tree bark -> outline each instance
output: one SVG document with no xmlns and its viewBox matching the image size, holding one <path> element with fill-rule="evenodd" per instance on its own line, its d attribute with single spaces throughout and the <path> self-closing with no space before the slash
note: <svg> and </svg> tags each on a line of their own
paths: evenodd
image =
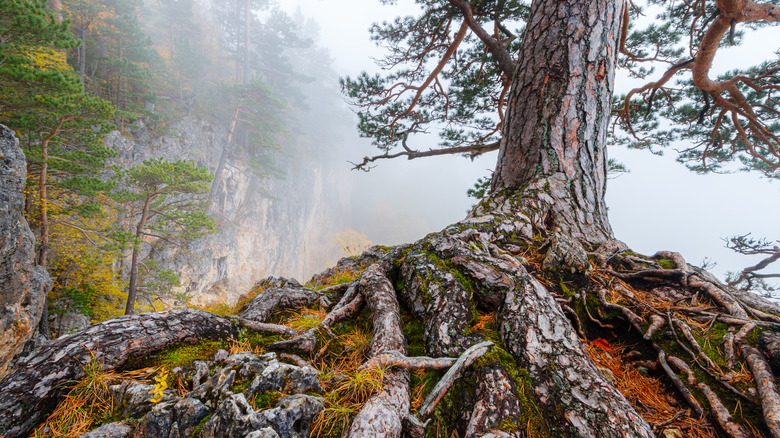
<svg viewBox="0 0 780 438">
<path fill-rule="evenodd" d="M 67 388 L 67 383 L 85 377 L 84 364 L 97 360 L 103 370 L 118 370 L 132 357 L 141 357 L 158 352 L 179 342 L 195 342 L 202 339 L 234 338 L 238 335 L 236 329 L 227 319 L 204 312 L 192 310 L 178 310 L 152 314 L 125 316 L 94 325 L 82 332 L 60 338 L 36 350 L 28 356 L 21 358 L 10 373 L 0 383 L 0 435 L 8 438 L 25 437 L 56 405 L 59 397 Z"/>
<path fill-rule="evenodd" d="M 137 293 L 138 270 L 139 258 L 140 257 L 138 245 L 142 244 L 143 230 L 148 218 L 150 204 L 154 196 L 150 194 L 147 197 L 143 208 L 141 217 L 137 225 L 135 237 L 137 241 L 134 244 L 131 261 L 130 275 L 128 289 L 128 295 L 125 312 L 125 315 L 131 315 L 134 313 L 134 309 Z"/>
<path fill-rule="evenodd" d="M 567 235 L 592 243 L 601 243 L 613 237 L 604 200 L 607 168 L 606 139 L 611 103 L 621 21 L 625 2 L 621 0 L 563 0 L 539 0 L 533 2 L 519 56 L 520 63 L 513 78 L 497 166 L 492 183 L 493 193 L 504 190 L 522 191 L 535 183 L 552 181 L 550 216 L 547 221 Z"/>
</svg>

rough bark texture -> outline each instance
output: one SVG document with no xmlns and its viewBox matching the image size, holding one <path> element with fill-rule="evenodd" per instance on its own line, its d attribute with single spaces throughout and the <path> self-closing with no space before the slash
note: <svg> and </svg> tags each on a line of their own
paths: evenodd
<svg viewBox="0 0 780 438">
<path fill-rule="evenodd" d="M 241 317 L 253 320 L 259 322 L 267 322 L 275 309 L 297 308 L 309 306 L 314 303 L 324 299 L 323 295 L 305 288 L 296 281 L 283 278 L 272 278 L 263 280 L 254 287 L 263 289 L 261 293 L 247 305 L 246 309 L 242 312 Z"/>
<path fill-rule="evenodd" d="M 552 222 L 567 234 L 587 242 L 600 243 L 612 236 L 604 200 L 607 167 L 606 138 L 611 104 L 621 19 L 625 5 L 624 1 L 547 0 L 533 2 L 519 57 L 520 62 L 514 76 L 493 185 L 494 190 L 519 190 L 545 178 L 553 187 L 548 192 Z"/>
<path fill-rule="evenodd" d="M 585 353 L 581 342 L 550 291 L 531 277 L 519 261 L 501 249 L 501 241 L 524 235 L 530 228 L 523 215 L 508 215 L 503 217 L 481 216 L 460 223 L 413 246 L 406 256 L 402 268 L 405 286 L 401 294 L 407 305 L 424 323 L 426 346 L 430 355 L 453 356 L 485 338 L 471 330 L 474 308 L 496 312 L 501 346 L 516 360 L 516 366 L 529 372 L 538 403 L 548 414 L 552 422 L 572 436 L 625 437 L 653 436 L 650 427 L 626 400 L 600 373 Z M 479 436 L 509 423 L 517 423 L 524 414 L 517 395 L 520 388 L 507 377 L 506 364 L 495 362 L 473 370 L 477 391 L 463 405 L 468 407 L 460 415 L 465 436 Z"/>
<path fill-rule="evenodd" d="M 181 310 L 161 313 L 125 316 L 94 325 L 84 331 L 57 339 L 19 360 L 0 385 L 0 434 L 10 438 L 27 436 L 32 428 L 56 405 L 58 398 L 65 389 L 65 383 L 82 378 L 84 374 L 83 364 L 95 360 L 100 362 L 104 369 L 120 369 L 131 356 L 145 356 L 180 342 L 193 342 L 206 338 L 228 338 L 237 336 L 236 328 L 226 319 L 205 312 L 189 310 Z"/>
<path fill-rule="evenodd" d="M 44 268 L 35 265 L 34 237 L 23 214 L 25 200 L 23 193 L 26 181 L 26 167 L 24 155 L 12 131 L 0 124 L 0 379 L 4 374 L 9 362 L 35 334 L 42 314 L 48 291 L 51 287 L 51 282 Z"/>
<path fill-rule="evenodd" d="M 385 374 L 383 390 L 372 397 L 354 419 L 349 431 L 349 437 L 400 437 L 403 429 L 403 421 L 408 414 L 410 405 L 409 384 L 409 371 L 403 368 L 389 369 Z M 407 353 L 407 346 L 401 327 L 399 306 L 394 289 L 387 277 L 389 262 L 375 264 L 368 268 L 361 278 L 360 287 L 371 311 L 374 331 L 370 349 L 372 357 L 387 351 L 396 351 L 404 355 Z"/>
</svg>

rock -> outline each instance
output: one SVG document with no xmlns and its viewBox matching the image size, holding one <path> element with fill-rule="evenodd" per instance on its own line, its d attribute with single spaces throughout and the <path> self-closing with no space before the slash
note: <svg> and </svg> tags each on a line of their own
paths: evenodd
<svg viewBox="0 0 780 438">
<path fill-rule="evenodd" d="M 281 362 L 276 359 L 275 353 L 269 353 L 259 356 L 252 353 L 245 352 L 233 355 L 225 361 L 226 365 L 237 370 L 238 379 L 251 382 L 244 393 L 250 398 L 256 394 L 268 392 L 280 392 L 288 394 L 299 394 L 309 391 L 322 391 L 317 375 L 317 371 L 313 369 L 300 367 Z"/>
<path fill-rule="evenodd" d="M 151 410 L 139 423 L 133 436 L 135 438 L 190 438 L 201 421 L 210 414 L 210 410 L 199 400 L 193 397 L 186 397 L 175 401 L 160 403 Z"/>
<path fill-rule="evenodd" d="M 248 404 L 243 394 L 233 394 L 233 395 L 221 401 L 213 415 L 204 425 L 200 435 L 201 438 L 241 437 L 245 436 L 251 432 L 261 429 L 265 424 L 261 424 L 252 406 Z"/>
<path fill-rule="evenodd" d="M 154 385 L 140 383 L 133 381 L 125 381 L 117 385 L 112 385 L 109 388 L 114 406 L 118 406 L 123 407 L 120 415 L 124 418 L 138 419 L 145 416 L 155 405 L 150 402 L 155 395 L 150 392 L 154 389 Z M 174 391 L 168 390 L 164 392 L 163 401 L 169 401 L 175 398 Z"/>
<path fill-rule="evenodd" d="M 264 428 L 250 433 L 244 438 L 279 438 L 279 435 L 271 428 Z"/>
<path fill-rule="evenodd" d="M 232 387 L 235 381 L 236 371 L 229 368 L 225 368 L 216 373 L 204 383 L 194 389 L 188 396 L 198 398 L 211 409 L 215 408 L 223 398 L 229 397 L 233 395 Z"/>
<path fill-rule="evenodd" d="M 296 281 L 282 278 L 269 277 L 256 284 L 254 288 L 259 288 L 263 291 L 249 302 L 244 311 L 242 312 L 241 317 L 260 322 L 267 322 L 272 315 L 272 311 L 277 310 L 294 307 L 308 306 L 315 302 L 319 301 L 324 295 L 305 288 Z"/>
<path fill-rule="evenodd" d="M 293 395 L 280 399 L 275 408 L 258 412 L 257 414 L 264 422 L 272 427 L 278 434 L 280 438 L 304 438 L 309 437 L 312 421 L 317 414 L 324 409 L 323 399 L 303 394 Z"/>
<path fill-rule="evenodd" d="M 4 376 L 11 360 L 35 334 L 44 308 L 47 293 L 51 289 L 52 283 L 44 269 L 34 264 L 35 256 L 35 239 L 23 214 L 24 204 L 23 190 L 26 182 L 26 164 L 24 155 L 12 131 L 0 124 L 0 379 Z"/>
<path fill-rule="evenodd" d="M 211 418 L 206 423 L 201 432 L 200 438 L 236 437 L 245 436 L 250 433 L 254 433 L 258 436 L 264 436 L 284 438 L 305 438 L 309 436 L 312 420 L 324 407 L 323 403 L 321 398 L 304 395 L 295 395 L 282 398 L 277 404 L 275 408 L 256 412 L 248 403 L 243 394 L 235 394 L 221 402 Z M 262 430 L 271 427 L 277 435 L 272 435 Z"/>
<path fill-rule="evenodd" d="M 123 422 L 114 422 L 102 426 L 92 431 L 82 435 L 77 438 L 127 438 L 133 431 L 133 427 Z"/>
<path fill-rule="evenodd" d="M 223 361 L 227 358 L 228 358 L 229 354 L 226 350 L 222 349 L 219 349 L 214 355 L 211 360 L 215 362 L 219 362 Z"/>
<path fill-rule="evenodd" d="M 223 173 L 215 188 L 209 214 L 220 222 L 219 232 L 193 241 L 183 248 L 160 245 L 151 253 L 163 269 L 171 269 L 180 274 L 182 286 L 173 292 L 191 295 L 195 303 L 237 299 L 241 293 L 250 289 L 257 280 L 273 273 L 291 277 L 305 278 L 326 267 L 329 261 L 338 258 L 338 248 L 332 243 L 332 236 L 348 227 L 351 192 L 351 176 L 321 159 L 288 156 L 282 153 L 269 152 L 268 157 L 283 174 L 280 179 L 259 176 L 245 152 L 235 150 L 228 160 L 230 171 Z M 188 159 L 215 171 L 228 134 L 224 127 L 191 117 L 186 117 L 168 127 L 169 134 L 159 135 L 139 124 L 138 128 L 131 129 L 128 136 L 113 131 L 106 138 L 106 144 L 118 152 L 115 163 L 125 168 L 153 157 L 162 157 L 169 160 Z"/>
<path fill-rule="evenodd" d="M 49 325 L 50 329 L 54 334 L 54 338 L 74 333 L 84 329 L 91 325 L 91 321 L 89 317 L 82 313 L 67 300 L 63 299 L 58 299 L 51 307 L 56 310 L 50 312 L 49 319 Z"/>
</svg>

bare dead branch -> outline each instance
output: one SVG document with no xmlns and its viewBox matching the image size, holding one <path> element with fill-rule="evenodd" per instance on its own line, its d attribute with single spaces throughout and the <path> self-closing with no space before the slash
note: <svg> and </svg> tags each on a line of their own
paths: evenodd
<svg viewBox="0 0 780 438">
<path fill-rule="evenodd" d="M 472 154 L 472 158 L 491 151 L 499 150 L 500 145 L 498 141 L 490 144 L 480 145 L 472 145 L 448 148 L 436 149 L 430 149 L 426 151 L 420 151 L 412 150 L 407 148 L 403 151 L 392 154 L 388 152 L 384 154 L 371 157 L 365 157 L 361 163 L 349 162 L 354 166 L 352 170 L 359 170 L 368 171 L 374 166 L 369 166 L 369 164 L 381 159 L 391 159 L 404 156 L 411 160 L 424 157 L 428 157 L 444 155 L 465 154 Z"/>
</svg>

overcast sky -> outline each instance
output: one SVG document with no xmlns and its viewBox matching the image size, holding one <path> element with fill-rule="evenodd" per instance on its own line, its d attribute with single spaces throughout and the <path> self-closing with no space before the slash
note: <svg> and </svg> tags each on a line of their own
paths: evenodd
<svg viewBox="0 0 780 438">
<path fill-rule="evenodd" d="M 671 149 L 663 158 L 644 151 L 630 151 L 623 148 L 612 148 L 608 154 L 630 167 L 631 172 L 609 181 L 607 200 L 615 235 L 637 252 L 651 254 L 659 250 L 679 251 L 690 263 L 699 265 L 705 257 L 719 264 L 712 271 L 722 278 L 727 270 L 738 270 L 761 259 L 736 255 L 724 248 L 723 237 L 747 233 L 780 240 L 780 231 L 777 225 L 780 218 L 780 183 L 771 183 L 755 174 L 696 175 L 674 161 Z M 464 218 L 466 211 L 475 201 L 465 195 L 476 179 L 495 166 L 496 156 L 495 152 L 473 162 L 457 157 L 434 158 L 411 161 L 380 162 L 378 168 L 369 173 L 355 175 L 357 186 L 379 201 L 368 208 L 375 210 L 356 213 L 357 222 L 364 223 L 373 216 L 375 224 L 390 211 L 400 215 L 391 219 L 402 223 L 402 229 L 388 233 L 388 240 L 417 238 Z M 383 6 L 376 0 L 281 0 L 280 6 L 291 13 L 300 5 L 304 15 L 316 19 L 321 26 L 321 40 L 316 43 L 331 50 L 335 68 L 341 76 L 354 75 L 363 70 L 376 71 L 371 56 L 379 57 L 381 52 L 369 38 L 368 28 L 373 22 L 389 20 L 415 8 L 412 0 L 400 0 L 394 6 Z M 718 55 L 739 66 L 752 56 L 762 56 L 778 49 L 780 30 L 775 26 L 756 36 L 747 36 L 746 45 L 755 42 L 756 51 L 732 50 Z M 619 75 L 618 86 L 625 90 L 632 85 Z M 367 146 L 354 160 L 374 152 Z M 722 63 L 720 69 L 725 70 L 729 64 Z M 394 244 L 400 241 L 376 242 Z"/>
</svg>

